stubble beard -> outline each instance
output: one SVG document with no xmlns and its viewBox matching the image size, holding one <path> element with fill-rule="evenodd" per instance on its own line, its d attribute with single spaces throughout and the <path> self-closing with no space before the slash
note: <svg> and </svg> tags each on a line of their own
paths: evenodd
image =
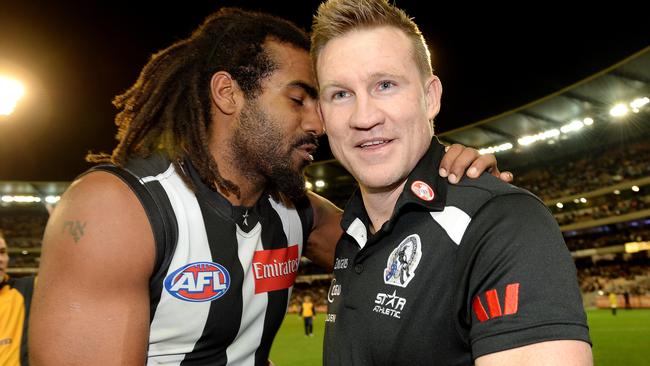
<svg viewBox="0 0 650 366">
<path fill-rule="evenodd" d="M 303 170 L 310 162 L 304 161 L 298 167 L 294 166 L 292 159 L 293 146 L 304 141 L 306 137 L 302 137 L 297 141 L 292 141 L 287 147 L 286 140 L 279 128 L 279 122 L 274 120 L 261 110 L 256 102 L 252 101 L 242 110 L 239 123 L 235 130 L 231 144 L 232 158 L 242 174 L 254 184 L 265 184 L 268 190 L 279 192 L 293 200 L 301 199 L 305 194 L 305 185 Z"/>
</svg>

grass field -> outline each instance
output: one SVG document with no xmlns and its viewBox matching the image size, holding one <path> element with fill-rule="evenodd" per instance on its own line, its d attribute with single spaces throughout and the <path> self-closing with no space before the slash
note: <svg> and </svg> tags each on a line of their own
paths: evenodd
<svg viewBox="0 0 650 366">
<path fill-rule="evenodd" d="M 587 312 L 593 345 L 594 362 L 596 366 L 616 366 L 620 365 L 633 366 L 650 365 L 650 309 L 644 310 L 619 310 L 616 316 L 612 316 L 610 310 L 591 310 Z M 288 314 L 276 339 L 271 352 L 271 358 L 276 366 L 302 366 L 321 365 L 322 355 L 322 344 L 324 324 L 324 317 L 322 313 L 314 320 L 314 337 L 304 337 L 302 321 L 296 314 Z"/>
</svg>

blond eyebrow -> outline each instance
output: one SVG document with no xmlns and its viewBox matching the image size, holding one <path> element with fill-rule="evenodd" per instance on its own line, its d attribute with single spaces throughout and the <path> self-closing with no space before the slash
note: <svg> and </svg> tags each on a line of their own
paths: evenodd
<svg viewBox="0 0 650 366">
<path fill-rule="evenodd" d="M 369 79 L 380 79 L 384 78 L 395 79 L 403 81 L 405 77 L 398 76 L 400 75 L 390 73 L 382 72 L 376 72 L 371 74 L 366 78 Z M 332 87 L 341 88 L 346 88 L 343 86 L 340 85 L 342 84 L 335 82 L 330 82 L 332 83 L 327 83 L 321 86 L 321 90 L 324 90 Z"/>
<path fill-rule="evenodd" d="M 368 76 L 371 79 L 390 78 L 395 79 L 403 79 L 403 77 L 401 77 L 398 75 L 389 73 L 381 72 L 376 72 Z"/>
</svg>

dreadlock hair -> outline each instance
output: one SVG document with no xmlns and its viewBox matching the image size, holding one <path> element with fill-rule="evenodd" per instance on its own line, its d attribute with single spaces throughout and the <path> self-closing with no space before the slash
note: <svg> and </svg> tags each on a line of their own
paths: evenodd
<svg viewBox="0 0 650 366">
<path fill-rule="evenodd" d="M 87 162 L 108 162 L 123 167 L 131 157 L 146 158 L 154 152 L 161 152 L 167 155 L 179 172 L 185 172 L 181 165 L 184 159 L 189 159 L 207 186 L 240 196 L 239 187 L 219 174 L 218 166 L 209 149 L 209 140 L 212 120 L 211 109 L 210 80 L 213 74 L 219 71 L 226 71 L 236 80 L 248 100 L 260 94 L 262 80 L 272 74 L 277 65 L 264 47 L 264 42 L 270 39 L 290 44 L 309 52 L 310 42 L 306 33 L 288 21 L 272 15 L 233 8 L 223 8 L 205 19 L 202 25 L 188 38 L 177 42 L 153 55 L 143 69 L 134 85 L 124 93 L 115 97 L 113 104 L 120 110 L 114 119 L 118 129 L 116 139 L 120 142 L 111 154 L 87 154 Z M 190 188 L 195 188 L 186 174 L 181 174 Z"/>
</svg>

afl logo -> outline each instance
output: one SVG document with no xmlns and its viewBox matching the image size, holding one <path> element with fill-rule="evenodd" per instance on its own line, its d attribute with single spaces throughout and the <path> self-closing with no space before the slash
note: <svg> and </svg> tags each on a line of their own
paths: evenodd
<svg viewBox="0 0 650 366">
<path fill-rule="evenodd" d="M 219 264 L 210 262 L 194 262 L 186 265 L 169 274 L 164 281 L 164 286 L 168 293 L 181 300 L 193 302 L 200 302 L 211 301 L 219 298 L 227 292 L 230 286 L 230 275 L 226 268 Z"/>
<path fill-rule="evenodd" d="M 434 199 L 434 193 L 432 189 L 429 185 L 424 182 L 418 180 L 413 182 L 411 186 L 411 189 L 414 194 L 421 199 L 426 201 L 430 201 Z"/>
</svg>

